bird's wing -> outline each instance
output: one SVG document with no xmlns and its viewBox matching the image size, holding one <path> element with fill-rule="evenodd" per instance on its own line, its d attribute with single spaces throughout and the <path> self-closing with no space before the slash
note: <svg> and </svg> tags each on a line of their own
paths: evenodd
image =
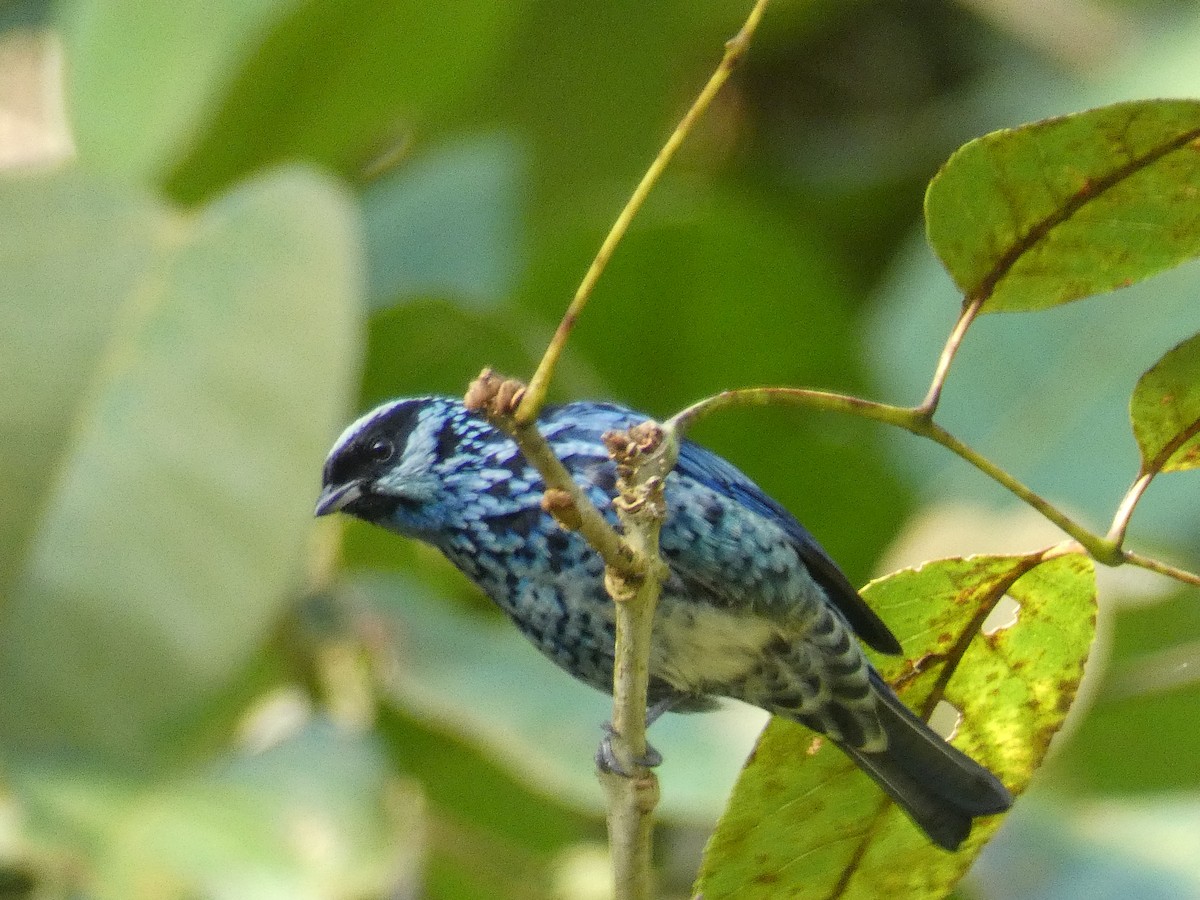
<svg viewBox="0 0 1200 900">
<path fill-rule="evenodd" d="M 862 640 L 879 652 L 897 654 L 903 652 L 899 641 L 886 625 L 866 603 L 834 562 L 813 537 L 788 511 L 768 496 L 742 472 L 721 457 L 686 439 L 681 445 L 676 471 L 680 476 L 693 479 L 727 495 L 748 509 L 774 522 L 786 533 L 814 581 L 818 584 Z"/>
</svg>

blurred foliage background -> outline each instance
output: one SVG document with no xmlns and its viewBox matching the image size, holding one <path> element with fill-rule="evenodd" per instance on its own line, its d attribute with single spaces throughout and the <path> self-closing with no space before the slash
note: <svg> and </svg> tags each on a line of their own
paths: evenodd
<svg viewBox="0 0 1200 900">
<path fill-rule="evenodd" d="M 461 391 L 483 364 L 528 375 L 613 215 L 746 14 L 741 4 L 703 0 L 564 5 L 543 0 L 221 0 L 154 5 L 133 0 L 0 0 L 0 349 L 6 381 L 0 416 L 0 897 L 601 898 L 604 834 L 590 758 L 609 702 L 546 665 L 450 567 L 422 548 L 358 526 L 310 522 L 325 449 L 357 411 L 392 395 Z M 744 64 L 620 248 L 573 340 L 555 386 L 557 397 L 613 397 L 661 416 L 722 387 L 804 383 L 910 404 L 921 396 L 960 299 L 920 238 L 923 186 L 954 148 L 985 131 L 1124 98 L 1200 95 L 1200 18 L 1187 0 L 778 0 Z M 1106 618 L 1072 728 L 960 892 L 976 898 L 1200 897 L 1200 604 L 1162 581 L 1111 571 L 1101 584 Z M 944 423 L 1038 489 L 1100 528 L 1134 475 L 1138 459 L 1124 408 L 1137 375 L 1200 325 L 1200 267 L 1191 264 L 1123 292 L 1034 316 L 988 316 L 972 329 L 944 396 Z M 1030 549 L 1056 540 L 1053 530 L 940 449 L 852 420 L 766 410 L 709 421 L 696 436 L 736 462 L 807 523 L 857 583 L 896 566 L 956 553 Z M 763 717 L 733 709 L 656 725 L 665 793 L 658 849 L 665 895 L 686 897 L 701 849 Z M 1152 488 L 1130 531 L 1134 542 L 1193 569 L 1200 565 L 1200 490 L 1183 474 Z"/>
</svg>

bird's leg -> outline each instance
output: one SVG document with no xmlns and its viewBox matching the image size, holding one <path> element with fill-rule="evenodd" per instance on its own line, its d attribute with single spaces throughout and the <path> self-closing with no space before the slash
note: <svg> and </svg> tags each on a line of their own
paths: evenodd
<svg viewBox="0 0 1200 900">
<path fill-rule="evenodd" d="M 605 735 L 597 750 L 595 758 L 597 767 L 602 771 L 616 774 L 627 778 L 632 776 L 619 762 L 612 747 L 612 738 L 618 734 L 610 721 L 601 725 Z M 664 713 L 670 710 L 680 698 L 674 694 L 657 701 L 647 709 L 646 724 L 647 729 Z M 645 755 L 634 760 L 635 764 L 648 768 L 655 768 L 663 762 L 663 756 L 647 742 Z"/>
</svg>

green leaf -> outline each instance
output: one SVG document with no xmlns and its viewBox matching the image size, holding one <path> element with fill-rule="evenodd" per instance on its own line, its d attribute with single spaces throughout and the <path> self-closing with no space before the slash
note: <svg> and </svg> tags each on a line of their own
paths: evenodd
<svg viewBox="0 0 1200 900">
<path fill-rule="evenodd" d="M 181 3 L 157 4 L 151 12 L 141 0 L 84 0 L 68 5 L 64 31 L 68 66 L 67 99 L 72 112 L 73 133 L 84 165 L 127 181 L 155 181 L 176 162 L 211 115 L 240 64 L 273 21 L 300 4 L 298 0 L 217 0 L 200 4 Z"/>
<path fill-rule="evenodd" d="M 904 643 L 907 658 L 879 666 L 892 683 L 902 682 L 901 698 L 927 716 L 938 699 L 937 682 L 952 674 L 941 697 L 962 714 L 954 744 L 996 773 L 1014 793 L 1021 793 L 1062 722 L 1081 677 L 1095 625 L 1095 590 L 1090 560 L 1073 555 L 1042 562 L 1034 557 L 984 557 L 939 561 L 891 575 L 868 585 L 863 594 Z M 962 850 L 950 855 L 936 847 L 841 753 L 791 722 L 773 720 L 748 764 L 707 851 L 696 889 L 708 900 L 729 897 L 942 897 L 962 875 L 1000 821 L 980 820 Z M 1006 593 L 1020 605 L 1017 624 L 984 637 L 978 635 L 981 623 Z"/>
<path fill-rule="evenodd" d="M 970 142 L 955 153 L 929 185 L 925 204 L 928 240 L 968 300 L 982 299 L 984 312 L 1042 309 L 1133 283 L 1200 254 L 1200 102 L 1179 100 L 1124 103 L 994 133 Z"/>
<path fill-rule="evenodd" d="M 10 228 L 0 247 L 0 355 L 9 371 L 21 373 L 19 388 L 0 391 L 0 467 L 4 473 L 0 506 L 0 604 L 7 595 L 20 571 L 49 489 L 67 455 L 76 409 L 100 361 L 122 300 L 130 295 L 161 249 L 164 235 L 163 211 L 147 199 L 131 198 L 117 190 L 69 175 L 56 178 L 0 181 L 0 220 L 23 223 L 21 228 Z"/>
<path fill-rule="evenodd" d="M 515 142 L 500 134 L 475 136 L 441 148 L 379 180 L 365 191 L 362 200 L 368 263 L 368 295 L 373 308 L 390 305 L 401 299 L 423 296 L 448 297 L 475 307 L 493 305 L 512 294 L 521 250 L 522 197 L 525 191 L 521 153 Z"/>
<path fill-rule="evenodd" d="M 1200 467 L 1200 336 L 1195 335 L 1168 352 L 1138 380 L 1130 402 L 1130 412 L 1134 434 L 1141 453 L 1143 472 L 1181 471 Z"/>
<path fill-rule="evenodd" d="M 0 296 L 0 308 L 30 349 L 32 372 L 70 371 L 70 376 L 42 375 L 23 417 L 36 426 L 36 436 L 21 436 L 22 420 L 0 422 L 4 444 L 49 454 L 26 491 L 32 525 L 21 546 L 17 577 L 0 615 L 0 739 L 6 755 L 69 748 L 147 764 L 187 751 L 174 740 L 247 662 L 296 587 L 311 523 L 311 505 L 328 441 L 345 416 L 357 349 L 361 273 L 352 207 L 337 187 L 304 171 L 290 170 L 245 185 L 193 217 L 127 200 L 71 176 L 4 185 L 0 204 L 25 211 L 22 240 L 38 250 L 11 268 Z M 137 230 L 114 237 L 114 223 L 133 220 Z M 81 242 L 64 250 L 64 234 Z"/>
<path fill-rule="evenodd" d="M 425 896 L 444 899 L 489 897 L 495 900 L 531 900 L 531 884 L 542 884 L 556 857 L 569 847 L 596 838 L 598 821 L 562 804 L 558 797 L 524 787 L 486 754 L 385 704 L 375 726 L 395 758 L 397 769 L 419 780 L 427 801 L 430 820 L 455 823 L 452 828 L 431 828 L 426 849 Z"/>
<path fill-rule="evenodd" d="M 131 900 L 182 900 L 199 896 L 304 898 L 384 896 L 397 885 L 415 882 L 421 860 L 421 799 L 411 786 L 394 782 L 378 743 L 370 737 L 340 733 L 327 722 L 317 722 L 265 752 L 230 755 L 194 774 L 153 785 L 121 780 L 110 771 L 67 770 L 41 765 L 18 769 L 13 780 L 23 796 L 31 843 L 43 860 L 62 854 L 72 860 L 82 845 L 90 849 L 85 870 L 90 896 Z"/>
<path fill-rule="evenodd" d="M 561 802 L 599 813 L 605 804 L 595 774 L 593 755 L 600 738 L 600 724 L 611 719 L 611 698 L 570 678 L 544 658 L 507 622 L 490 621 L 458 612 L 412 579 L 363 575 L 343 587 L 349 605 L 375 610 L 397 649 L 388 690 L 404 709 L 473 745 L 486 749 L 489 756 L 532 788 L 549 794 Z M 669 716 L 654 726 L 653 741 L 666 760 L 661 770 L 663 816 L 709 822 L 715 817 L 754 738 L 761 715 L 745 706 L 697 716 Z"/>
<path fill-rule="evenodd" d="M 371 317 L 363 389 L 365 406 L 408 394 L 446 393 L 459 396 L 484 365 L 491 365 L 501 371 L 519 373 L 530 371 L 536 364 L 541 348 L 529 344 L 522 331 L 519 318 L 507 309 L 483 310 L 467 309 L 448 301 L 416 301 L 381 311 Z"/>
<path fill-rule="evenodd" d="M 250 171 L 282 159 L 300 158 L 355 174 L 374 156 L 413 128 L 446 118 L 455 101 L 481 78 L 503 48 L 523 4 L 472 0 L 450 0 L 435 4 L 412 0 L 309 0 L 283 18 L 259 44 L 237 74 L 203 134 L 170 176 L 170 191 L 185 200 L 200 199 Z"/>
<path fill-rule="evenodd" d="M 1164 603 L 1118 605 L 1107 629 L 1114 637 L 1100 683 L 1094 690 L 1096 700 L 1049 764 L 1056 777 L 1052 782 L 1080 792 L 1085 798 L 1100 794 L 1178 793 L 1200 791 L 1200 742 L 1195 740 L 1195 710 L 1200 707 L 1200 677 L 1196 663 L 1200 655 L 1200 609 L 1193 590 L 1183 589 Z"/>
<path fill-rule="evenodd" d="M 1067 783 L 1091 793 L 1114 794 L 1177 791 L 1195 791 L 1200 789 L 1200 744 L 1196 741 L 1195 712 L 1200 706 L 1200 683 L 1192 682 L 1167 691 L 1120 696 L 1101 696 L 1072 738 L 1061 760 L 1055 759 L 1054 768 L 1067 776 Z"/>
</svg>

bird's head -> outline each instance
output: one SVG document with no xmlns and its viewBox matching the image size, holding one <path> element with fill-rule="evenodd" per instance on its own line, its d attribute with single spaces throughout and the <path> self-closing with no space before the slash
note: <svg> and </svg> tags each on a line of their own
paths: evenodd
<svg viewBox="0 0 1200 900">
<path fill-rule="evenodd" d="M 351 424 L 334 444 L 324 466 L 322 491 L 315 510 L 317 517 L 340 511 L 393 530 L 410 531 L 422 528 L 440 497 L 442 482 L 437 470 L 439 462 L 454 448 L 446 446 L 456 432 L 452 418 L 465 412 L 460 405 L 440 398 L 400 399 L 381 405 Z"/>
</svg>

